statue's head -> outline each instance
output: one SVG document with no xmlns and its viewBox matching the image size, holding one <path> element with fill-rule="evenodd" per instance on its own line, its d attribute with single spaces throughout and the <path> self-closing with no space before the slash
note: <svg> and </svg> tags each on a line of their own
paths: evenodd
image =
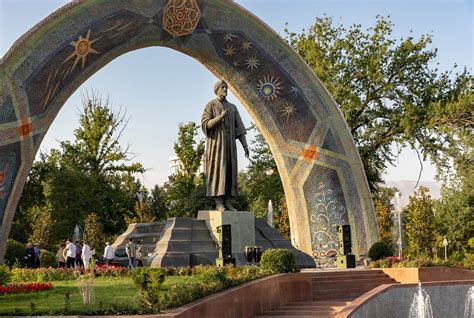
<svg viewBox="0 0 474 318">
<path fill-rule="evenodd" d="M 223 80 L 219 80 L 214 86 L 214 91 L 218 98 L 221 99 L 225 98 L 227 96 L 228 84 Z"/>
</svg>

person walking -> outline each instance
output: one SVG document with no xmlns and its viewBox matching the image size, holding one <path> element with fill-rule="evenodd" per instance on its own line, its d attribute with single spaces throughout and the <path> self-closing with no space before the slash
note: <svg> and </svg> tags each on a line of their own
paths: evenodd
<svg viewBox="0 0 474 318">
<path fill-rule="evenodd" d="M 56 259 L 58 263 L 58 268 L 64 268 L 66 263 L 66 261 L 64 255 L 64 250 L 66 245 L 65 244 L 61 244 L 56 254 Z"/>
<path fill-rule="evenodd" d="M 76 241 L 75 244 L 76 248 L 76 252 L 75 259 L 76 264 L 75 264 L 77 268 L 79 268 L 83 267 L 82 256 L 82 241 Z"/>
<path fill-rule="evenodd" d="M 106 263 L 106 264 L 110 265 L 112 262 L 115 256 L 115 252 L 113 247 L 110 244 L 110 242 L 106 242 L 106 246 L 104 250 L 104 256 Z"/>
<path fill-rule="evenodd" d="M 136 255 L 137 267 L 143 267 L 142 259 L 143 247 L 140 241 L 137 241 L 136 250 Z"/>
<path fill-rule="evenodd" d="M 68 239 L 66 245 L 65 252 L 66 250 L 66 264 L 67 268 L 74 268 L 75 266 L 76 249 L 76 245 L 73 243 L 71 239 Z"/>
<path fill-rule="evenodd" d="M 89 269 L 90 261 L 91 257 L 92 259 L 93 252 L 90 247 L 87 243 L 88 242 L 84 242 L 82 246 L 82 255 L 81 255 L 84 268 L 87 270 Z"/>
<path fill-rule="evenodd" d="M 136 250 L 136 246 L 132 238 L 130 238 L 126 246 L 126 252 L 129 261 L 128 268 L 134 269 L 135 267 Z"/>
<path fill-rule="evenodd" d="M 24 252 L 24 256 L 23 257 L 27 268 L 34 268 L 35 260 L 35 252 L 32 243 L 27 243 L 26 248 Z"/>
<path fill-rule="evenodd" d="M 41 251 L 39 247 L 39 243 L 36 243 L 33 248 L 34 250 L 35 255 L 33 268 L 39 268 L 40 266 Z"/>
</svg>

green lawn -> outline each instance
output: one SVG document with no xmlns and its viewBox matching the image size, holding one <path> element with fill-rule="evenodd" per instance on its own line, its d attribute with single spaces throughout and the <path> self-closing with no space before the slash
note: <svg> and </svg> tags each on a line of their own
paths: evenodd
<svg viewBox="0 0 474 318">
<path fill-rule="evenodd" d="M 65 293 L 70 293 L 70 314 L 84 314 L 93 310 L 98 310 L 101 301 L 104 307 L 109 308 L 112 306 L 125 306 L 136 309 L 138 308 L 138 292 L 131 278 L 100 277 L 95 279 L 95 304 L 88 307 L 82 304 L 82 299 L 79 292 L 77 281 L 58 281 L 52 282 L 53 286 L 51 290 L 30 293 L 3 295 L 0 296 L 0 316 L 5 315 L 26 315 L 37 314 L 41 315 L 52 314 L 60 314 L 64 313 L 65 303 Z M 34 303 L 35 310 L 33 312 L 31 303 Z"/>
</svg>

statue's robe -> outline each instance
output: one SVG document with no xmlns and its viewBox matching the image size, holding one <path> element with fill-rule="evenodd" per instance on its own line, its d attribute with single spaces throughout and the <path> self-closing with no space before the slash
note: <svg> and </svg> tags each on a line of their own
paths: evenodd
<svg viewBox="0 0 474 318">
<path fill-rule="evenodd" d="M 206 175 L 206 188 L 207 196 L 237 196 L 238 192 L 237 177 L 238 179 L 237 157 L 236 140 L 242 135 L 246 133 L 245 128 L 237 109 L 236 106 L 226 101 L 222 102 L 216 98 L 207 104 L 202 115 L 201 125 L 204 133 L 207 138 L 206 149 L 205 169 Z M 225 109 L 229 109 L 226 115 L 222 121 L 217 118 Z"/>
</svg>

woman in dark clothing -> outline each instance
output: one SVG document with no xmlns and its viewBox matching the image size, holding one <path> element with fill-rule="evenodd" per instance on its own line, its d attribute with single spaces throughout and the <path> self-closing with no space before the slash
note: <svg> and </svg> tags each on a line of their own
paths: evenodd
<svg viewBox="0 0 474 318">
<path fill-rule="evenodd" d="M 24 259 L 27 268 L 34 268 L 35 266 L 35 252 L 33 247 L 31 243 L 27 243 L 26 248 L 24 254 Z"/>
</svg>

